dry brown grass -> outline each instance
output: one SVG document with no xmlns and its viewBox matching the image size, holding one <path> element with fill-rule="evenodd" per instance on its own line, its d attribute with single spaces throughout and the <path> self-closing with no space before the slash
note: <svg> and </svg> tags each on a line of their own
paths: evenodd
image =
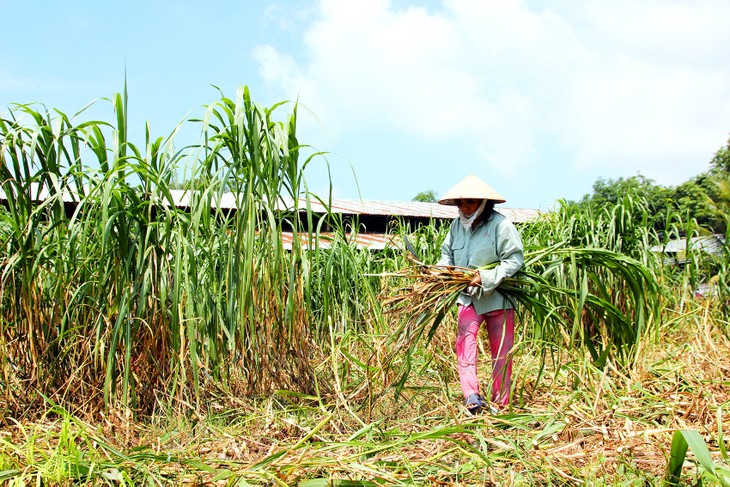
<svg viewBox="0 0 730 487">
<path fill-rule="evenodd" d="M 389 393 L 367 406 L 363 403 L 346 403 L 348 390 L 339 397 L 320 399 L 277 394 L 267 398 L 245 399 L 209 389 L 205 408 L 178 403 L 176 410 L 145 423 L 135 423 L 124 413 L 110 413 L 93 425 L 79 423 L 78 428 L 96 432 L 109 446 L 128 453 L 130 460 L 111 459 L 142 476 L 156 470 L 164 481 L 220 486 L 235 477 L 263 483 L 293 484 L 311 478 L 377 480 L 391 484 L 406 480 L 437 485 L 580 484 L 598 482 L 627 485 L 656 484 L 662 479 L 668 460 L 672 432 L 677 429 L 695 429 L 703 435 L 717 462 L 717 409 L 730 402 L 730 343 L 700 305 L 678 325 L 662 329 L 660 337 L 647 343 L 632 370 L 594 369 L 579 351 L 563 351 L 558 371 L 553 363 L 538 380 L 536 373 L 538 360 L 530 343 L 519 345 L 515 364 L 516 404 L 506 414 L 470 417 L 463 408 L 453 363 L 453 317 L 448 317 L 428 348 L 434 359 L 421 375 L 412 375 L 398 401 Z M 8 423 L 3 429 L 3 439 L 15 445 L 34 444 L 36 449 L 53 450 L 59 434 L 58 418 L 47 417 L 44 422 L 28 424 Z M 35 467 L 28 457 L 15 453 L 17 462 L 30 472 Z M 487 384 L 488 364 L 484 359 L 480 369 L 481 379 Z M 730 427 L 724 423 L 724 436 L 730 436 Z M 148 457 L 134 456 L 143 451 Z M 43 441 L 37 439 L 42 429 Z"/>
</svg>

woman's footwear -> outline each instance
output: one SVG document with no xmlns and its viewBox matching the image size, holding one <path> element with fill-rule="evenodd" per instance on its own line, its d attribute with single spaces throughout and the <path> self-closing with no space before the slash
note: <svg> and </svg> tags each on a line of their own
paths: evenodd
<svg viewBox="0 0 730 487">
<path fill-rule="evenodd" d="M 474 415 L 479 413 L 483 407 L 487 406 L 489 404 L 478 394 L 472 394 L 467 397 L 465 401 L 465 405 L 470 414 Z"/>
</svg>

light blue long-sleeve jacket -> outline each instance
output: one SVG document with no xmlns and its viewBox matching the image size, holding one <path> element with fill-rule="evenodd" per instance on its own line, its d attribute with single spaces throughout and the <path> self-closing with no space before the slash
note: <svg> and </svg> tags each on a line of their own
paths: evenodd
<svg viewBox="0 0 730 487">
<path fill-rule="evenodd" d="M 496 262 L 500 262 L 495 268 L 479 271 L 482 284 L 478 287 L 470 287 L 459 295 L 458 303 L 464 305 L 472 304 L 479 315 L 499 309 L 513 308 L 512 302 L 496 289 L 505 278 L 515 275 L 521 268 L 524 262 L 524 252 L 521 238 L 516 228 L 505 216 L 493 210 L 488 220 L 469 230 L 464 229 L 458 217 L 452 221 L 449 232 L 441 247 L 441 258 L 437 265 L 459 266 L 475 269 Z"/>
</svg>

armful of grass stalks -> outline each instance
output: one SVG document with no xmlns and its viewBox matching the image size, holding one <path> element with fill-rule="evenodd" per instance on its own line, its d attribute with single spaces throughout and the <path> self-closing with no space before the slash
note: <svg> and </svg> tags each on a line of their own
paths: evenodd
<svg viewBox="0 0 730 487">
<path fill-rule="evenodd" d="M 391 342 L 395 342 L 394 351 L 410 350 L 424 335 L 430 340 L 448 311 L 452 308 L 458 297 L 468 287 L 479 270 L 495 268 L 500 262 L 496 262 L 476 269 L 455 266 L 433 265 L 425 265 L 406 255 L 413 265 L 393 273 L 381 274 L 385 276 L 405 279 L 406 285 L 396 289 L 395 293 L 386 288 L 380 296 L 385 313 L 395 317 L 400 323 L 390 336 Z M 504 286 L 508 286 L 510 290 L 519 291 L 521 280 L 515 276 L 504 280 L 498 288 L 502 292 Z"/>
<path fill-rule="evenodd" d="M 413 265 L 392 273 L 380 274 L 384 276 L 405 279 L 407 284 L 396 289 L 395 294 L 386 288 L 381 296 L 384 313 L 400 318 L 400 325 L 390 337 L 399 345 L 395 348 L 400 350 L 405 343 L 409 346 L 422 337 L 429 323 L 427 338 L 430 340 L 447 312 L 455 303 L 460 293 L 465 291 L 479 271 L 494 268 L 500 263 L 496 262 L 476 269 L 455 266 L 427 265 L 415 261 L 409 254 L 407 257 Z M 525 295 L 526 291 L 523 287 L 527 282 L 522 278 L 520 273 L 502 281 L 497 289 L 509 298 Z"/>
<path fill-rule="evenodd" d="M 597 366 L 605 362 L 609 354 L 621 362 L 630 363 L 640 337 L 648 330 L 659 312 L 659 295 L 656 277 L 645 265 L 622 254 L 598 248 L 573 248 L 561 243 L 525 251 L 525 264 L 517 274 L 502 281 L 496 289 L 516 306 L 520 305 L 543 330 L 543 336 L 556 342 L 557 347 L 581 343 L 586 346 Z M 402 356 L 403 363 L 396 390 L 402 388 L 410 368 L 411 357 L 419 341 L 424 337 L 430 340 L 462 291 L 468 287 L 478 269 L 424 265 L 411 259 L 412 265 L 396 272 L 381 275 L 407 281 L 405 286 L 383 290 L 381 297 L 384 312 L 392 317 L 396 326 L 387 339 L 391 351 L 385 363 Z M 489 269 L 499 265 L 494 263 L 482 268 Z"/>
<path fill-rule="evenodd" d="M 459 295 L 468 287 L 479 270 L 494 268 L 500 263 L 498 262 L 476 269 L 455 266 L 425 265 L 406 254 L 412 265 L 393 273 L 378 274 L 383 277 L 399 278 L 406 281 L 405 285 L 392 290 L 386 287 L 380 296 L 384 313 L 394 318 L 396 327 L 387 339 L 390 351 L 384 363 L 389 364 L 398 357 L 403 360 L 395 385 L 396 394 L 400 393 L 410 372 L 412 355 L 417 344 L 425 335 L 427 343 L 431 340 L 446 315 L 453 307 Z M 510 295 L 515 293 L 528 295 L 527 291 L 521 288 L 522 281 L 516 276 L 504 280 L 498 288 L 503 294 Z"/>
</svg>

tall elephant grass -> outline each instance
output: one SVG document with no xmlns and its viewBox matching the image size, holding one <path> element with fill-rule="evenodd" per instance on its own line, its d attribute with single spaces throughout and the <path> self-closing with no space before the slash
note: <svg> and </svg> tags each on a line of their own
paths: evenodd
<svg viewBox="0 0 730 487">
<path fill-rule="evenodd" d="M 281 233 L 285 225 L 295 233 L 301 232 L 299 198 L 308 198 L 302 170 L 316 154 L 301 162 L 296 134 L 296 108 L 283 123 L 273 119 L 273 110 L 255 104 L 244 86 L 233 100 L 225 97 L 209 106 L 201 125 L 201 143 L 176 150 L 172 138 L 152 138 L 148 128 L 143 149 L 127 140 L 126 93 L 110 99 L 116 122 L 88 121 L 74 125 L 74 118 L 19 104 L 1 124 L 2 188 L 9 206 L 2 214 L 2 315 L 0 319 L 4 409 L 17 413 L 48 398 L 86 410 L 119 403 L 146 412 L 163 398 L 194 402 L 205 378 L 227 379 L 244 393 L 264 393 L 281 387 L 313 391 L 316 356 L 306 297 L 309 257 L 296 240 L 290 252 L 283 248 Z M 194 168 L 194 180 L 204 183 L 188 191 L 189 211 L 177 208 L 171 191 L 183 164 Z M 234 194 L 236 211 L 228 211 L 221 203 L 225 194 Z M 64 198 L 78 201 L 72 214 Z"/>
<path fill-rule="evenodd" d="M 88 135 L 101 137 L 101 129 L 105 124 L 92 122 L 75 126 L 64 113 L 52 118 L 50 114 L 36 111 L 30 106 L 20 105 L 11 114 L 12 119 L 2 120 L 2 164 L 0 180 L 8 203 L 8 211 L 3 214 L 3 265 L 1 286 L 2 294 L 2 334 L 4 390 L 7 405 L 38 391 L 55 390 L 62 396 L 72 393 L 87 381 L 87 397 L 93 397 L 99 377 L 104 377 L 103 368 L 91 353 L 91 339 L 77 340 L 77 332 L 91 321 L 104 320 L 101 310 L 107 307 L 106 293 L 93 292 L 100 282 L 96 272 L 85 265 L 79 266 L 68 255 L 74 255 L 84 265 L 96 260 L 96 254 L 81 241 L 88 232 L 94 240 L 100 236 L 89 226 L 71 228 L 64 210 L 63 193 L 68 192 L 82 198 L 89 182 L 81 161 Z M 69 366 L 74 369 L 70 374 L 78 375 L 74 381 L 69 381 Z M 74 283 L 85 283 L 80 288 Z M 108 157 L 105 151 L 98 155 Z"/>
<path fill-rule="evenodd" d="M 173 136 L 154 138 L 148 129 L 139 148 L 127 138 L 125 94 L 109 99 L 114 122 L 84 121 L 35 106 L 17 105 L 0 124 L 1 187 L 8 205 L 0 210 L 0 375 L 0 479 L 11 483 L 260 482 L 310 485 L 388 483 L 470 483 L 578 484 L 591 481 L 641 485 L 664 476 L 674 429 L 706 430 L 710 413 L 727 401 L 727 339 L 716 332 L 727 325 L 727 254 L 712 263 L 691 244 L 683 267 L 671 265 L 648 249 L 675 236 L 696 236 L 702 229 L 669 213 L 663 234 L 655 231 L 640 214 L 647 209 L 639 197 L 627 198 L 598 212 L 566 204 L 520 229 L 528 255 L 523 280 L 505 283 L 522 295 L 514 408 L 497 416 L 467 416 L 460 406 L 453 351 L 453 312 L 447 309 L 429 347 L 418 341 L 409 354 L 397 354 L 396 339 L 405 321 L 384 313 L 378 295 L 403 285 L 393 273 L 411 264 L 401 250 L 361 251 L 352 241 L 358 225 L 346 226 L 329 214 L 319 221 L 310 213 L 304 171 L 317 158 L 296 139 L 297 107 L 280 122 L 273 119 L 282 106 L 260 107 L 242 88 L 232 100 L 222 95 L 199 120 L 201 141 L 188 147 L 176 148 Z M 394 228 L 411 236 L 421 262 L 436 263 L 446 227 Z M 181 208 L 174 207 L 179 167 L 193 168 Z M 717 293 L 698 299 L 693 290 L 700 281 L 715 281 Z M 672 479 L 693 475 L 678 460 L 670 464 Z M 284 229 L 299 235 L 290 251 L 281 244 Z M 397 376 L 410 355 L 415 374 Z M 403 395 L 384 394 L 400 377 Z M 316 247 L 325 226 L 332 234 L 326 246 Z M 128 412 L 156 413 L 132 422 Z M 94 423 L 75 419 L 89 411 Z"/>
<path fill-rule="evenodd" d="M 312 364 L 313 344 L 309 326 L 310 311 L 304 300 L 307 256 L 296 237 L 290 253 L 284 247 L 281 236 L 285 220 L 296 236 L 302 230 L 299 221 L 299 199 L 308 197 L 303 179 L 303 170 L 311 158 L 303 163 L 299 159 L 300 146 L 296 138 L 296 108 L 286 123 L 272 122 L 272 111 L 252 102 L 247 90 L 242 89 L 234 101 L 223 96 L 220 102 L 210 106 L 204 119 L 200 169 L 195 179 L 212 182 L 191 200 L 191 226 L 187 230 L 192 244 L 179 252 L 182 274 L 192 278 L 179 286 L 188 308 L 186 315 L 197 319 L 187 325 L 188 344 L 194 336 L 204 336 L 205 355 L 215 373 L 219 370 L 217 357 L 238 357 L 233 361 L 226 361 L 226 366 L 242 368 L 247 378 L 247 389 L 260 392 L 282 387 L 304 388 L 311 391 L 313 386 Z M 225 193 L 233 194 L 237 211 L 229 213 L 220 204 Z M 196 364 L 198 351 L 191 349 L 196 358 L 190 362 Z M 211 206 L 218 209 L 209 216 Z"/>
<path fill-rule="evenodd" d="M 601 249 L 628 257 L 638 262 L 655 276 L 656 287 L 650 290 L 655 296 L 660 308 L 685 307 L 688 301 L 696 299 L 695 290 L 703 283 L 711 283 L 713 290 L 712 304 L 722 309 L 726 308 L 728 301 L 720 296 L 725 291 L 724 282 L 720 277 L 728 262 L 727 250 L 719 257 L 710 255 L 693 242 L 696 238 L 707 233 L 695 220 L 677 212 L 668 211 L 663 217 L 661 229 L 657 230 L 657 216 L 649 214 L 647 203 L 638 195 L 628 195 L 612 205 L 608 205 L 600 209 L 590 208 L 568 202 L 562 202 L 552 211 L 543 215 L 533 223 L 524 227 L 522 232 L 526 246 L 537 248 L 563 241 L 577 248 Z M 686 238 L 688 247 L 681 257 L 681 263 L 656 250 L 679 238 Z M 613 281 L 601 278 L 604 289 L 621 297 Z"/>
<path fill-rule="evenodd" d="M 18 413 L 49 398 L 87 411 L 119 403 L 146 412 L 163 400 L 192 405 L 210 388 L 224 388 L 234 394 L 265 394 L 280 389 L 325 395 L 343 387 L 373 392 L 387 387 L 393 354 L 389 337 L 404 323 L 383 314 L 377 294 L 399 285 L 394 278 L 376 276 L 409 265 L 403 254 L 394 251 L 362 252 L 350 240 L 358 226 L 347 227 L 328 214 L 318 221 L 309 210 L 305 170 L 319 156 L 296 140 L 297 109 L 280 122 L 273 118 L 282 105 L 266 108 L 254 103 L 245 87 L 232 100 L 221 94 L 198 121 L 201 141 L 188 147 L 175 148 L 174 136 L 154 138 L 148 128 L 141 148 L 127 139 L 126 93 L 109 100 L 115 122 L 87 121 L 18 104 L 2 123 L 2 189 L 9 201 L 0 223 L 2 254 L 0 338 L 4 409 Z M 524 299 L 518 309 L 526 326 L 525 343 L 537 343 L 542 354 L 557 353 L 567 346 L 585 347 L 594 363 L 604 363 L 609 357 L 629 365 L 662 306 L 675 304 L 671 286 L 693 286 L 703 278 L 699 257 L 682 270 L 666 267 L 650 247 L 693 228 L 674 215 L 667 215 L 667 230 L 662 236 L 651 227 L 643 200 L 629 196 L 610 208 L 589 211 L 567 204 L 520 228 L 528 253 L 526 282 L 514 286 Z M 423 262 L 436 262 L 446 227 L 428 226 L 392 230 L 411 234 Z M 347 353 L 351 374 L 347 384 L 335 384 L 321 366 L 336 352 Z M 181 166 L 192 168 L 183 208 L 176 208 L 173 193 Z M 326 248 L 316 249 L 324 225 L 335 230 Z M 281 239 L 284 229 L 301 236 L 286 250 Z M 721 262 L 714 272 L 723 276 L 727 266 Z M 66 205 L 68 197 L 78 200 L 75 206 Z M 451 319 L 445 307 L 441 317 Z"/>
</svg>

